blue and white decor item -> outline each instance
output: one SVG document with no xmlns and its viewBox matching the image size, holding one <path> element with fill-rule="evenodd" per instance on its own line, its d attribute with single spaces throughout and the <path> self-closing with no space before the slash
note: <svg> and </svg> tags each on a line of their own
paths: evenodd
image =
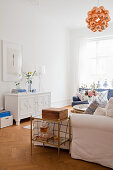
<svg viewBox="0 0 113 170">
<path fill-rule="evenodd" d="M 14 94 L 21 93 L 25 93 L 26 91 L 26 89 L 12 89 L 11 93 L 16 93 Z"/>
<path fill-rule="evenodd" d="M 97 87 L 98 88 L 102 87 L 101 86 L 100 80 L 99 82 L 98 80 Z"/>
<path fill-rule="evenodd" d="M 108 84 L 107 80 L 105 80 L 103 86 L 105 88 L 109 87 L 108 86 Z"/>
<path fill-rule="evenodd" d="M 10 112 L 10 111 L 9 111 L 4 110 L 0 111 L 0 128 L 2 128 L 13 125 L 13 117 Z"/>
<path fill-rule="evenodd" d="M 10 111 L 3 110 L 1 111 L 0 112 L 0 118 L 4 117 L 9 116 L 11 115 Z"/>
<path fill-rule="evenodd" d="M 113 89 L 113 78 L 111 82 L 111 86 Z"/>
</svg>

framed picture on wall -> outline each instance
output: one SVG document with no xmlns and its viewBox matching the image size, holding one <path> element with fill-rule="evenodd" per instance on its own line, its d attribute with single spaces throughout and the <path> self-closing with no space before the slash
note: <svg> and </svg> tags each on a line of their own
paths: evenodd
<svg viewBox="0 0 113 170">
<path fill-rule="evenodd" d="M 3 40 L 3 80 L 6 81 L 16 81 L 20 79 L 21 79 L 22 71 L 22 46 L 18 44 L 6 41 Z"/>
</svg>

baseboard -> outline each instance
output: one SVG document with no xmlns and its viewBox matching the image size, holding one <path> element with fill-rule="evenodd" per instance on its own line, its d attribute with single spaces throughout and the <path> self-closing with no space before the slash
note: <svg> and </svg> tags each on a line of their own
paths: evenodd
<svg viewBox="0 0 113 170">
<path fill-rule="evenodd" d="M 66 100 L 59 101 L 53 102 L 51 103 L 51 107 L 63 107 L 69 105 L 71 105 L 72 99 L 68 99 Z"/>
</svg>

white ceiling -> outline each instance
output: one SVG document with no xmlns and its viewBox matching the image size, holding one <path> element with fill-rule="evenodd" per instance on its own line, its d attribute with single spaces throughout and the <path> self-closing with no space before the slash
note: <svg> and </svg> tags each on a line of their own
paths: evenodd
<svg viewBox="0 0 113 170">
<path fill-rule="evenodd" d="M 51 18 L 55 21 L 62 23 L 65 26 L 69 28 L 78 28 L 86 26 L 86 24 L 85 20 L 87 16 L 87 12 L 92 9 L 93 6 L 98 5 L 98 0 L 31 0 L 38 4 L 39 4 L 38 9 L 39 10 L 45 14 L 46 16 Z M 99 5 L 99 6 L 103 5 L 104 7 L 110 11 L 110 16 L 112 20 L 109 22 L 112 22 L 113 20 L 113 0 L 100 0 Z"/>
</svg>

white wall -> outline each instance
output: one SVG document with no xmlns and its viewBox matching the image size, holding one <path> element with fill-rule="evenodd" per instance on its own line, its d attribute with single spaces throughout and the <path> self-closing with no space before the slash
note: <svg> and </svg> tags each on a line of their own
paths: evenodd
<svg viewBox="0 0 113 170">
<path fill-rule="evenodd" d="M 34 67 L 40 65 L 45 65 L 46 74 L 43 82 L 43 86 L 45 90 L 50 90 L 52 93 L 52 106 L 59 106 L 69 104 L 70 98 L 70 92 L 68 86 L 68 75 L 70 74 L 69 55 L 68 51 L 69 47 L 68 40 L 68 33 L 66 29 L 61 25 L 59 23 L 49 19 L 48 17 L 43 15 L 40 10 L 39 7 L 35 7 L 30 4 L 30 1 L 24 0 L 0 0 L 0 40 L 7 40 L 13 42 L 19 43 L 19 44 L 23 45 L 23 71 L 32 71 L 36 68 Z M 0 43 L 0 108 L 3 108 L 4 104 L 3 99 L 4 94 L 10 91 L 14 87 L 14 83 L 6 82 L 2 82 L 2 47 Z"/>
<path fill-rule="evenodd" d="M 70 55 L 71 65 L 73 65 L 71 73 L 72 71 L 73 73 L 73 85 L 71 91 L 71 95 L 73 96 L 76 92 L 79 87 L 79 50 L 81 41 L 83 41 L 83 39 L 88 38 L 96 38 L 100 37 L 98 38 L 109 36 L 113 36 L 113 24 L 110 24 L 110 25 L 107 29 L 100 33 L 101 32 L 97 32 L 95 33 L 88 29 L 87 26 L 85 28 L 77 29 L 70 30 Z M 80 69 L 82 69 L 81 67 Z"/>
</svg>

